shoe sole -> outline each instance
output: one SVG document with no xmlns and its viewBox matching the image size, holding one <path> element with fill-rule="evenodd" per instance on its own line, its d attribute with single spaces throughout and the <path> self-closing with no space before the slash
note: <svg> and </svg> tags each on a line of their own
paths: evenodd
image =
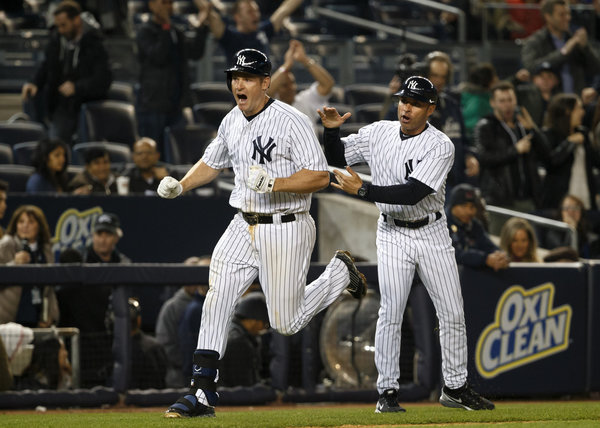
<svg viewBox="0 0 600 428">
<path fill-rule="evenodd" d="M 405 409 L 401 408 L 397 410 L 388 410 L 382 411 L 384 410 L 376 409 L 375 412 L 376 414 L 389 413 L 405 413 L 406 411 Z"/>
<path fill-rule="evenodd" d="M 187 415 L 183 414 L 173 411 L 166 411 L 163 415 L 164 418 L 194 418 L 213 417 L 217 417 L 214 413 L 198 415 Z"/>
<path fill-rule="evenodd" d="M 459 408 L 470 411 L 485 410 L 493 410 L 493 408 L 491 409 L 482 408 L 480 409 L 475 409 L 468 406 L 464 404 L 458 402 L 443 392 L 442 393 L 441 397 L 440 395 L 439 403 L 444 406 L 450 408 Z"/>
<path fill-rule="evenodd" d="M 337 250 L 335 254 L 336 257 L 345 263 L 349 271 L 353 273 L 358 277 L 362 284 L 361 291 L 360 293 L 356 292 L 348 292 L 355 298 L 360 299 L 366 295 L 368 286 L 367 284 L 366 277 L 359 271 L 355 265 L 355 261 L 351 254 L 347 251 L 341 250 Z"/>
</svg>

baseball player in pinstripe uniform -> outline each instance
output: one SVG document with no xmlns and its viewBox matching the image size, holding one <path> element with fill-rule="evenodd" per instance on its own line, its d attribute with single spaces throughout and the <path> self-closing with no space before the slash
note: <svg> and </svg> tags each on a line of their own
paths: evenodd
<svg viewBox="0 0 600 428">
<path fill-rule="evenodd" d="M 314 222 L 309 213 L 311 193 L 327 186 L 329 182 L 327 163 L 308 117 L 289 105 L 270 98 L 266 95 L 270 82 L 271 62 L 261 51 L 244 48 L 236 53 L 232 67 L 227 70 L 227 83 L 237 103 L 220 124 L 216 138 L 210 143 L 201 159 L 192 167 L 181 181 L 165 176 L 157 190 L 160 197 L 171 198 L 215 179 L 222 169 L 232 167 L 235 174 L 235 187 L 230 197 L 230 204 L 239 210 L 215 247 L 210 263 L 209 288 L 204 305 L 194 363 L 190 390 L 166 411 L 165 417 L 214 416 L 214 407 L 217 403 L 216 383 L 220 357 L 224 354 L 229 324 L 237 300 L 258 277 L 264 292 L 271 326 L 282 334 L 291 335 L 303 328 L 313 316 L 327 307 L 346 289 L 357 299 L 366 294 L 366 279 L 356 268 L 349 253 L 338 250 L 319 278 L 309 284 L 305 283 L 316 235 Z"/>
<path fill-rule="evenodd" d="M 334 173 L 338 183 L 331 183 L 334 187 L 376 203 L 381 212 L 377 230 L 378 273 L 381 301 L 375 339 L 375 362 L 379 373 L 377 387 L 380 395 L 375 412 L 405 412 L 398 402 L 399 358 L 403 315 L 415 271 L 423 282 L 434 304 L 438 316 L 444 383 L 440 399 L 441 405 L 472 410 L 494 409 L 493 403 L 477 394 L 467 383 L 467 342 L 462 299 L 457 266 L 444 213 L 445 181 L 454 161 L 454 146 L 448 137 L 426 121 L 436 108 L 437 92 L 433 84 L 426 78 L 414 76 L 404 82 L 399 92 L 398 121 L 379 121 L 361 128 L 358 133 L 340 140 L 339 127 L 351 114 L 340 116 L 336 109 L 324 107 L 319 113 L 325 129 L 325 146 L 327 158 L 332 165 L 350 165 L 366 162 L 371 167 L 372 183 L 363 183 L 359 176 L 348 166 L 348 175 L 337 169 Z"/>
</svg>

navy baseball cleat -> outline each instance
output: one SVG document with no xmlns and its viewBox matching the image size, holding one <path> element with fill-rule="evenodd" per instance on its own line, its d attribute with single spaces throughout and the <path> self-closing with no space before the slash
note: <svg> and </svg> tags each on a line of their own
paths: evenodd
<svg viewBox="0 0 600 428">
<path fill-rule="evenodd" d="M 174 404 L 170 406 L 164 414 L 164 418 L 178 418 L 201 417 L 215 417 L 215 411 L 213 407 L 207 406 L 199 402 L 198 401 L 195 395 L 190 393 L 179 398 Z"/>
<path fill-rule="evenodd" d="M 387 389 L 380 395 L 376 406 L 375 413 L 384 413 L 403 412 L 407 412 L 404 408 L 399 405 L 398 400 L 398 391 L 394 389 Z"/>
<path fill-rule="evenodd" d="M 348 269 L 350 278 L 350 283 L 346 288 L 353 297 L 357 299 L 360 299 L 366 295 L 367 289 L 367 284 L 365 276 L 359 272 L 354 263 L 354 259 L 348 251 L 336 250 L 335 257 L 339 259 L 345 263 Z"/>
<path fill-rule="evenodd" d="M 496 407 L 491 401 L 481 396 L 471 388 L 469 384 L 465 383 L 463 387 L 453 390 L 444 386 L 439 401 L 444 407 L 461 408 L 468 410 L 492 410 Z"/>
</svg>

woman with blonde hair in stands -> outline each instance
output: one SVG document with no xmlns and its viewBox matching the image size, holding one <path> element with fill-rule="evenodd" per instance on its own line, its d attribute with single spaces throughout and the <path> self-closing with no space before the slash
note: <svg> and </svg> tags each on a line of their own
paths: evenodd
<svg viewBox="0 0 600 428">
<path fill-rule="evenodd" d="M 22 205 L 16 209 L 12 216 L 4 235 L 0 240 L 0 265 L 48 264 L 53 262 L 50 229 L 44 213 L 39 207 L 32 205 Z M 59 314 L 56 296 L 52 287 L 35 285 L 31 287 L 11 286 L 0 286 L 0 323 L 15 322 L 30 327 L 47 327 L 57 322 Z"/>
<path fill-rule="evenodd" d="M 508 254 L 511 262 L 541 262 L 537 252 L 537 239 L 533 228 L 527 220 L 517 217 L 511 217 L 503 226 L 500 233 L 500 248 Z"/>
</svg>

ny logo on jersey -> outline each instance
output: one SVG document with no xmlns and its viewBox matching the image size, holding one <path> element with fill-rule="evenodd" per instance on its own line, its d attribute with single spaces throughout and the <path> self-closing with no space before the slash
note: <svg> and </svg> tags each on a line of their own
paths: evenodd
<svg viewBox="0 0 600 428">
<path fill-rule="evenodd" d="M 273 139 L 270 136 L 268 142 L 263 146 L 261 141 L 263 136 L 258 136 L 252 143 L 254 148 L 252 156 L 252 160 L 256 160 L 257 152 L 260 157 L 259 164 L 265 164 L 265 160 L 271 162 L 272 160 L 271 156 L 271 152 L 276 146 Z"/>
<path fill-rule="evenodd" d="M 409 176 L 413 171 L 415 166 L 422 160 L 419 160 L 417 159 L 413 167 L 413 159 L 409 159 L 404 165 L 405 173 L 404 179 L 407 180 Z"/>
</svg>

